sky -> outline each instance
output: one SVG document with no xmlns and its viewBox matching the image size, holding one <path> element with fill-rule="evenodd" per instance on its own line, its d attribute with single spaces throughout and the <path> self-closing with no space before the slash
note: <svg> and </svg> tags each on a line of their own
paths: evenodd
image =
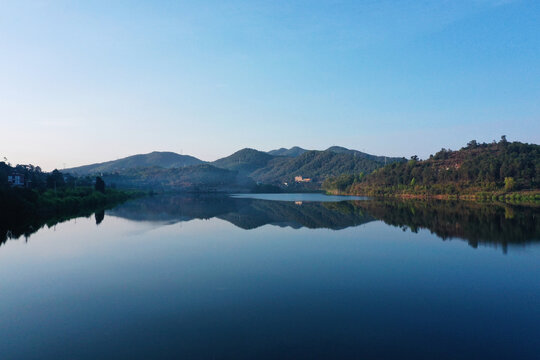
<svg viewBox="0 0 540 360">
<path fill-rule="evenodd" d="M 0 159 L 5 157 L 13 164 L 35 164 L 47 170 L 99 162 L 152 151 L 172 151 L 212 161 L 245 147 L 267 150 L 297 145 L 309 149 L 324 149 L 336 144 L 378 155 L 426 157 L 443 148 L 459 149 L 472 139 L 488 143 L 505 134 L 509 140 L 540 144 L 540 2 L 523 0 L 304 1 L 48 1 L 0 0 Z"/>
</svg>

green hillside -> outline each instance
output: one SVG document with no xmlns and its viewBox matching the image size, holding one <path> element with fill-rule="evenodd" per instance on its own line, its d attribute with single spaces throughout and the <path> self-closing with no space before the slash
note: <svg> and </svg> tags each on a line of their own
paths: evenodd
<svg viewBox="0 0 540 360">
<path fill-rule="evenodd" d="M 472 194 L 482 192 L 505 192 L 535 190 L 540 189 L 540 145 L 526 144 L 518 142 L 507 142 L 504 136 L 499 143 L 480 144 L 473 140 L 465 147 L 458 151 L 454 151 L 443 149 L 426 160 L 419 160 L 415 157 L 404 163 L 394 163 L 378 170 L 364 177 L 354 176 L 342 176 L 329 179 L 323 184 L 325 190 L 335 193 L 339 192 L 344 193 L 381 195 L 390 194 L 424 194 L 429 195 L 452 194 Z"/>
<path fill-rule="evenodd" d="M 293 182 L 295 176 L 301 176 L 305 178 L 311 178 L 314 183 L 321 183 L 328 177 L 344 174 L 369 173 L 384 165 L 384 164 L 363 153 L 362 154 L 366 156 L 360 156 L 354 151 L 337 152 L 332 150 L 324 151 L 309 151 L 299 156 L 293 158 L 283 157 L 275 158 L 268 162 L 268 165 L 253 172 L 250 176 L 255 180 L 259 182 L 273 184 L 280 184 L 284 182 Z M 389 162 L 398 160 L 395 158 L 387 158 Z"/>
</svg>

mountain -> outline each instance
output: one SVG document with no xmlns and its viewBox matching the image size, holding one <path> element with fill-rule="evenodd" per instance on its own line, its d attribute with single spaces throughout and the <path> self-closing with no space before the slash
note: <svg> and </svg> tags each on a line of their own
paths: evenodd
<svg viewBox="0 0 540 360">
<path fill-rule="evenodd" d="M 310 184 L 304 183 L 304 186 L 315 189 L 328 177 L 342 174 L 365 173 L 369 173 L 378 168 L 383 166 L 385 162 L 389 163 L 404 160 L 403 158 L 391 158 L 367 154 L 357 151 L 335 146 L 324 151 L 306 150 L 299 147 L 288 149 L 283 148 L 266 153 L 249 148 L 243 149 L 227 157 L 215 161 L 211 164 L 220 168 L 238 171 L 242 174 L 248 175 L 257 182 L 268 184 L 281 185 L 285 182 L 293 183 L 296 176 L 313 179 Z"/>
<path fill-rule="evenodd" d="M 515 142 L 508 142 L 504 136 L 499 143 L 480 144 L 473 140 L 465 147 L 457 151 L 443 149 L 426 160 L 418 160 L 415 156 L 407 162 L 397 163 L 386 166 L 362 178 L 355 176 L 342 176 L 328 180 L 323 186 L 329 192 L 340 192 L 358 194 L 384 195 L 388 194 L 417 195 L 449 195 L 491 193 L 490 197 L 499 192 L 523 191 L 528 190 L 536 191 L 540 189 L 540 145 Z"/>
<path fill-rule="evenodd" d="M 238 171 L 244 174 L 248 174 L 267 165 L 269 161 L 275 158 L 275 156 L 254 149 L 246 148 L 236 152 L 229 156 L 217 160 L 211 163 L 213 165 L 219 168 Z"/>
<path fill-rule="evenodd" d="M 321 184 L 326 178 L 343 174 L 369 173 L 389 162 L 399 161 L 403 159 L 379 157 L 340 147 L 335 146 L 323 151 L 310 151 L 298 147 L 274 150 L 268 153 L 249 148 L 245 148 L 208 164 L 194 157 L 170 152 L 156 152 L 136 155 L 116 160 L 68 169 L 65 172 L 81 176 L 99 174 L 104 174 L 118 186 L 133 187 L 179 188 L 184 189 L 200 186 L 202 188 L 225 188 L 216 182 L 221 170 L 230 171 L 221 173 L 224 177 L 227 187 L 232 187 L 231 177 L 235 177 L 239 182 L 245 185 L 247 176 L 259 183 L 283 186 L 285 182 L 295 185 L 296 190 L 318 190 Z M 298 175 L 312 180 L 308 182 L 296 183 L 293 179 Z M 185 169 L 182 171 L 166 171 L 164 170 Z M 199 167 L 205 163 L 208 167 Z M 180 179 L 172 179 L 173 175 Z M 289 184 L 289 190 L 293 189 Z"/>
<path fill-rule="evenodd" d="M 356 151 L 334 151 L 329 149 L 324 151 L 308 151 L 303 154 L 293 158 L 283 157 L 277 157 L 269 161 L 267 165 L 254 171 L 250 176 L 255 180 L 262 183 L 275 184 L 280 184 L 284 182 L 293 182 L 296 176 L 301 176 L 305 178 L 311 178 L 313 183 L 319 184 L 328 177 L 342 174 L 369 173 L 384 165 L 374 157 L 363 153 L 360 157 Z M 387 162 L 393 162 L 401 160 L 396 158 L 387 158 Z"/>
<path fill-rule="evenodd" d="M 155 151 L 147 154 L 140 154 L 127 157 L 116 160 L 65 169 L 65 172 L 80 175 L 86 175 L 100 173 L 106 173 L 138 168 L 154 167 L 171 168 L 177 168 L 201 164 L 205 162 L 192 156 L 186 155 L 182 155 L 172 152 L 159 152 Z"/>
<path fill-rule="evenodd" d="M 275 156 L 279 156 L 296 157 L 303 154 L 308 151 L 308 150 L 301 148 L 297 146 L 295 146 L 289 149 L 283 148 L 282 148 L 274 150 L 268 151 L 268 154 Z"/>
<path fill-rule="evenodd" d="M 377 156 L 365 153 L 360 151 L 339 146 L 333 146 L 323 151 L 338 153 L 345 153 L 352 154 L 356 156 L 373 160 L 377 162 L 385 163 L 399 161 L 403 159 L 401 158 L 393 157 Z M 268 151 L 268 154 L 276 156 L 297 157 L 311 150 L 304 149 L 297 146 L 295 146 L 289 149 L 284 148 Z"/>
</svg>

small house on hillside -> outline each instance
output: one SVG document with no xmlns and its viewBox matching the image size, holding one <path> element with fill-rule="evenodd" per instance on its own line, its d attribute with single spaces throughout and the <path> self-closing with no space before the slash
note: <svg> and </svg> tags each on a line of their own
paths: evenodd
<svg viewBox="0 0 540 360">
<path fill-rule="evenodd" d="M 8 175 L 8 183 L 13 187 L 21 187 L 25 186 L 25 178 L 23 174 L 17 173 L 13 173 L 10 175 Z"/>
<path fill-rule="evenodd" d="M 304 178 L 301 176 L 295 176 L 295 182 L 311 182 L 311 178 Z"/>
</svg>

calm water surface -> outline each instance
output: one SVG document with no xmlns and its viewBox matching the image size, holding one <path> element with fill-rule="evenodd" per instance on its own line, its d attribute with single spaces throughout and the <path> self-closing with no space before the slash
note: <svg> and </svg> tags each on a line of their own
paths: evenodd
<svg viewBox="0 0 540 360">
<path fill-rule="evenodd" d="M 534 208 L 442 202 L 386 202 L 375 200 L 323 202 L 298 196 L 277 201 L 259 198 L 212 196 L 160 196 L 134 200 L 102 213 L 28 231 L 28 239 L 15 233 L 5 238 L 0 250 L 0 359 L 274 359 L 354 358 L 469 359 L 537 359 L 540 351 L 540 212 Z"/>
<path fill-rule="evenodd" d="M 320 193 L 278 193 L 274 194 L 234 194 L 230 196 L 236 198 L 248 198 L 265 200 L 286 201 L 300 201 L 323 202 L 337 202 L 342 201 L 363 200 L 367 200 L 367 197 L 355 196 L 345 196 L 327 195 Z"/>
</svg>

